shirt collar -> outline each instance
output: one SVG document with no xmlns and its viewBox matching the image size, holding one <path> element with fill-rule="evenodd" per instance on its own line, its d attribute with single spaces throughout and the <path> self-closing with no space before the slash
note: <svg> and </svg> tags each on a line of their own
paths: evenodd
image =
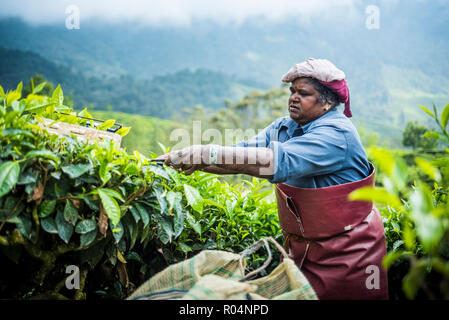
<svg viewBox="0 0 449 320">
<path fill-rule="evenodd" d="M 310 128 L 313 123 L 318 123 L 327 118 L 335 115 L 339 112 L 335 109 L 332 109 L 320 117 L 308 123 L 303 126 L 301 126 L 288 116 L 287 115 L 285 122 L 281 125 L 287 128 L 287 134 L 291 137 L 297 128 L 301 128 L 304 134 L 308 132 Z"/>
</svg>

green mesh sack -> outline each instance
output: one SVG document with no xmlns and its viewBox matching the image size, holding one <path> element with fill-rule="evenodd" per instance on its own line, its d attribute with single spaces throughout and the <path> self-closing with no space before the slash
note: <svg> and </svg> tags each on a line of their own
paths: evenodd
<svg viewBox="0 0 449 320">
<path fill-rule="evenodd" d="M 217 250 L 206 250 L 189 259 L 170 266 L 152 277 L 139 287 L 128 299 L 137 300 L 179 299 L 192 300 L 243 300 L 250 299 L 259 300 L 263 299 L 302 300 L 318 300 L 316 294 L 308 281 L 293 261 L 288 256 L 285 251 L 273 238 L 269 237 L 258 241 L 239 254 Z M 245 275 L 245 258 L 263 246 L 267 249 L 268 257 L 264 264 L 259 268 Z M 254 280 L 250 280 L 269 265 L 272 259 L 269 241 L 283 254 L 283 261 L 268 275 Z"/>
</svg>

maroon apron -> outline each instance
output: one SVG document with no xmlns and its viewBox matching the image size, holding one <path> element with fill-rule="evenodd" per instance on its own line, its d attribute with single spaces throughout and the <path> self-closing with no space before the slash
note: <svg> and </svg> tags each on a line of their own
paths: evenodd
<svg viewBox="0 0 449 320">
<path fill-rule="evenodd" d="M 355 182 L 321 188 L 299 188 L 281 183 L 275 185 L 280 224 L 286 241 L 285 245 L 291 257 L 309 281 L 320 299 L 371 299 L 388 299 L 388 292 L 387 273 L 382 264 L 382 260 L 386 253 L 386 244 L 383 224 L 379 211 L 371 202 L 357 201 L 350 201 L 346 198 L 351 192 L 364 186 L 373 186 L 375 169 L 370 163 L 372 173 L 366 178 Z"/>
</svg>

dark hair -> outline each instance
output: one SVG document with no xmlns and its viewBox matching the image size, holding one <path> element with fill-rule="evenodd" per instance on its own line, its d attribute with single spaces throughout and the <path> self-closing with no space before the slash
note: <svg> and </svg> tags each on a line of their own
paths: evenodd
<svg viewBox="0 0 449 320">
<path fill-rule="evenodd" d="M 320 83 L 317 79 L 310 77 L 304 77 L 304 79 L 307 79 L 310 84 L 319 92 L 319 100 L 323 105 L 328 104 L 329 104 L 332 109 L 339 105 L 340 103 L 338 95 L 329 88 Z"/>
</svg>

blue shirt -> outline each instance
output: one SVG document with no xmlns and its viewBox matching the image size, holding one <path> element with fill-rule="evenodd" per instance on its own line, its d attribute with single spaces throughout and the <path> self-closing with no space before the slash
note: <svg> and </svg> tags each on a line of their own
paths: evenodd
<svg viewBox="0 0 449 320">
<path fill-rule="evenodd" d="M 268 181 L 274 183 L 282 182 L 293 186 L 305 188 L 318 188 L 358 181 L 370 175 L 370 168 L 366 153 L 363 147 L 356 129 L 348 118 L 334 109 L 302 127 L 288 116 L 279 118 L 257 135 L 247 141 L 242 141 L 234 146 L 241 147 L 270 147 L 274 153 L 274 178 Z"/>
</svg>

